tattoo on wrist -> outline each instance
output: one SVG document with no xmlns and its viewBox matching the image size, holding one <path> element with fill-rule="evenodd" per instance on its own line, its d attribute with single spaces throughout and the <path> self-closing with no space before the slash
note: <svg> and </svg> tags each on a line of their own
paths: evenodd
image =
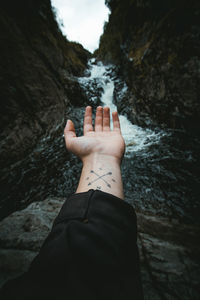
<svg viewBox="0 0 200 300">
<path fill-rule="evenodd" d="M 107 187 L 111 188 L 111 184 L 108 182 L 109 178 L 112 174 L 112 172 L 110 171 L 105 173 L 101 175 L 96 172 L 93 170 L 91 170 L 90 173 L 95 175 L 97 178 L 91 180 L 89 176 L 85 179 L 90 182 L 88 182 L 88 186 L 92 185 L 94 183 L 99 180 L 101 180 L 105 183 Z M 113 178 L 111 178 L 112 182 L 116 183 L 115 182 L 117 181 Z M 97 186 L 97 189 L 101 190 L 101 186 Z M 102 168 L 99 168 L 99 170 L 102 170 Z"/>
</svg>

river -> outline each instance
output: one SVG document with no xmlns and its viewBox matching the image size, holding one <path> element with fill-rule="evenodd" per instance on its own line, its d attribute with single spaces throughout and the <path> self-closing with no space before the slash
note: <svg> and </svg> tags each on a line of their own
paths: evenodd
<svg viewBox="0 0 200 300">
<path fill-rule="evenodd" d="M 120 115 L 121 130 L 125 140 L 126 146 L 125 156 L 122 165 L 122 174 L 126 201 L 133 205 L 138 211 L 177 219 L 177 221 L 192 224 L 196 224 L 200 222 L 199 216 L 200 210 L 199 192 L 200 180 L 199 172 L 200 168 L 200 161 L 199 157 L 200 141 L 198 137 L 182 130 L 162 129 L 158 127 L 145 129 L 133 124 L 124 116 Z M 41 139 L 32 152 L 26 157 L 3 172 L 5 185 L 1 197 L 1 219 L 14 210 L 23 208 L 33 201 L 41 201 L 48 196 L 59 197 L 65 197 L 74 192 L 79 179 L 81 164 L 75 156 L 66 151 L 63 136 L 64 121 L 55 129 L 54 133 Z M 111 111 L 117 110 L 113 100 L 113 93 L 117 79 L 114 75 L 114 66 L 104 66 L 101 62 L 97 64 L 91 59 L 85 76 L 77 79 L 81 85 L 90 102 L 100 100 L 101 105 L 110 107 Z M 78 134 L 82 134 L 84 107 L 68 107 L 66 111 L 66 117 L 74 121 Z M 123 82 L 122 95 L 128 87 Z"/>
</svg>

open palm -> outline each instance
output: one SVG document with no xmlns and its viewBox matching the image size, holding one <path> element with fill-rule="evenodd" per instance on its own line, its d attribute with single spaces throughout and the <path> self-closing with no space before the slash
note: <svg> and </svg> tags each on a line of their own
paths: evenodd
<svg viewBox="0 0 200 300">
<path fill-rule="evenodd" d="M 96 113 L 95 124 L 95 130 L 93 129 L 92 120 L 92 108 L 88 105 L 85 110 L 84 123 L 84 135 L 80 137 L 76 136 L 74 125 L 72 121 L 68 119 L 64 132 L 66 145 L 67 149 L 79 157 L 82 161 L 85 159 L 97 154 L 108 156 L 112 156 L 121 162 L 125 149 L 125 145 L 124 140 L 121 134 L 119 118 L 117 112 L 112 112 L 113 128 L 112 132 L 110 129 L 110 111 L 109 107 L 102 108 L 101 106 L 97 107 Z"/>
</svg>

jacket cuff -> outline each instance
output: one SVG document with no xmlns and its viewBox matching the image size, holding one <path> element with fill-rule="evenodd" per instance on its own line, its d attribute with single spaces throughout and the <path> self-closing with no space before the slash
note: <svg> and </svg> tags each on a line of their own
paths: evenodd
<svg viewBox="0 0 200 300">
<path fill-rule="evenodd" d="M 134 210 L 132 206 L 123 200 L 109 193 L 104 192 L 99 190 L 90 189 L 89 191 L 80 193 L 75 193 L 70 196 L 69 197 L 64 204 L 59 214 L 55 220 L 54 225 L 61 222 L 65 220 L 79 219 L 83 221 L 95 218 L 105 219 L 109 219 L 113 222 L 117 221 L 118 222 L 122 221 L 123 225 L 130 226 L 130 225 L 135 226 L 136 224 L 136 215 Z"/>
</svg>

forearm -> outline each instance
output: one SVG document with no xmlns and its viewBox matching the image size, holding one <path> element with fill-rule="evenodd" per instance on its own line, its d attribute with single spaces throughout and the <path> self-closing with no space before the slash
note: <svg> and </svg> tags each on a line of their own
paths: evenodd
<svg viewBox="0 0 200 300">
<path fill-rule="evenodd" d="M 120 162 L 113 157 L 112 156 L 108 157 L 103 155 L 96 154 L 89 158 L 83 160 L 83 166 L 78 186 L 76 193 L 85 192 L 91 189 L 97 189 L 114 195 L 124 200 L 123 186 L 122 179 L 121 175 Z"/>
</svg>

